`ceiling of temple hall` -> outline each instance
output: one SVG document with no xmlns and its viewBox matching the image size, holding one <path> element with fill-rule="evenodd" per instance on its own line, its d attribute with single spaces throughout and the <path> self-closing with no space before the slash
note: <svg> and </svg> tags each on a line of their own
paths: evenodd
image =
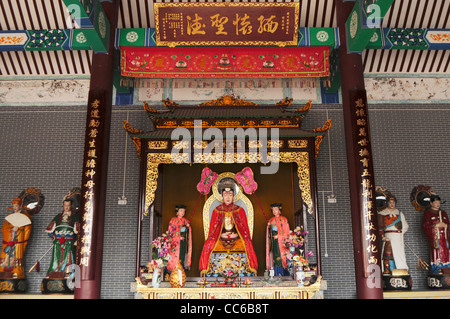
<svg viewBox="0 0 450 319">
<path fill-rule="evenodd" d="M 14 51 L 0 52 L 0 77 L 23 76 L 88 76 L 90 71 L 92 51 L 70 51 Z M 450 71 L 450 50 L 403 50 L 367 49 L 362 52 L 365 74 L 372 74 L 388 75 L 396 74 L 427 74 L 448 75 Z M 63 0 L 1 0 L 0 5 L 0 30 L 70 29 L 74 28 Z M 394 0 L 382 23 L 382 28 L 411 28 L 450 29 L 450 0 Z M 179 0 L 156 1 L 152 0 L 121 0 L 118 21 L 118 28 L 154 28 L 153 2 L 299 2 L 299 0 L 278 0 L 266 1 L 248 0 L 232 1 L 210 0 L 197 1 Z M 337 27 L 335 8 L 333 0 L 300 0 L 300 27 Z"/>
</svg>

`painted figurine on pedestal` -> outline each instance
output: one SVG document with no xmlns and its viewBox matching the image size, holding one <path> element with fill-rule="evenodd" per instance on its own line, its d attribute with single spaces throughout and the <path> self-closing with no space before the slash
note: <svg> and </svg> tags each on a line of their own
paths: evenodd
<svg viewBox="0 0 450 319">
<path fill-rule="evenodd" d="M 271 204 L 271 209 L 274 216 L 268 221 L 266 232 L 266 266 L 267 270 L 274 269 L 274 275 L 280 275 L 284 276 L 289 274 L 287 267 L 287 260 L 286 256 L 289 252 L 289 250 L 285 245 L 285 241 L 289 234 L 290 230 L 289 223 L 286 217 L 282 216 L 282 205 L 278 203 Z"/>
<path fill-rule="evenodd" d="M 21 198 L 16 198 L 12 202 L 13 206 L 8 209 L 13 209 L 13 213 L 6 216 L 2 229 L 3 241 L 2 249 L 0 255 L 0 277 L 3 279 L 7 279 L 11 278 L 16 279 L 20 279 L 25 278 L 24 269 L 24 256 L 31 230 L 31 219 L 29 214 L 24 210 Z"/>
<path fill-rule="evenodd" d="M 186 206 L 184 205 L 177 205 L 175 210 L 177 215 L 171 219 L 169 223 L 169 228 L 173 233 L 171 244 L 171 249 L 169 252 L 170 257 L 168 262 L 167 269 L 170 273 L 174 270 L 179 261 L 184 269 L 190 269 L 191 264 L 192 248 L 192 234 L 191 227 L 189 221 L 185 218 Z"/>
<path fill-rule="evenodd" d="M 42 280 L 42 293 L 74 293 L 74 283 L 69 279 L 74 279 L 76 269 L 70 265 L 75 265 L 77 238 L 80 231 L 79 213 L 74 206 L 73 199 L 65 197 L 63 201 L 63 211 L 59 214 L 55 216 L 45 230 L 45 231 L 53 241 L 51 262 L 47 272 L 47 276 Z"/>
<path fill-rule="evenodd" d="M 406 262 L 405 246 L 404 241 L 404 235 L 407 231 L 409 226 L 403 213 L 396 208 L 397 200 L 392 194 L 387 199 L 387 207 L 378 213 L 379 217 L 379 226 L 382 242 L 383 274 L 392 274 L 392 269 L 402 269 L 408 271 L 408 266 Z"/>
<path fill-rule="evenodd" d="M 394 195 L 390 194 L 386 196 L 386 204 L 385 208 L 378 212 L 378 220 L 380 237 L 382 241 L 382 263 L 384 287 L 385 290 L 410 290 L 412 287 L 412 282 L 408 266 L 406 260 L 404 236 L 409 227 L 404 214 L 396 208 L 397 200 Z"/>
<path fill-rule="evenodd" d="M 216 207 L 212 213 L 208 235 L 203 247 L 199 264 L 199 270 L 202 275 L 209 275 L 215 272 L 213 264 L 219 265 L 217 264 L 233 261 L 237 263 L 235 269 L 242 275 L 241 269 L 245 269 L 244 271 L 247 275 L 256 274 L 258 266 L 257 259 L 253 246 L 246 214 L 245 210 L 240 206 L 234 204 L 234 197 L 236 194 L 236 182 L 229 180 L 221 184 L 219 192 L 222 195 L 223 203 Z M 215 264 L 215 258 L 221 259 Z"/>
<path fill-rule="evenodd" d="M 440 209 L 441 201 L 440 197 L 436 195 L 431 195 L 430 200 L 430 206 L 424 213 L 422 224 L 423 230 L 428 238 L 430 250 L 431 272 L 432 275 L 445 274 L 450 274 L 449 243 L 449 225 L 450 223 L 446 212 Z"/>
<path fill-rule="evenodd" d="M 53 273 L 60 273 L 61 276 L 66 277 L 69 275 L 69 265 L 75 263 L 76 248 L 77 236 L 80 230 L 80 224 L 78 218 L 78 213 L 74 211 L 71 199 L 65 199 L 63 202 L 63 211 L 54 217 L 54 218 L 45 230 L 52 239 L 53 243 L 52 259 L 46 275 Z"/>
</svg>

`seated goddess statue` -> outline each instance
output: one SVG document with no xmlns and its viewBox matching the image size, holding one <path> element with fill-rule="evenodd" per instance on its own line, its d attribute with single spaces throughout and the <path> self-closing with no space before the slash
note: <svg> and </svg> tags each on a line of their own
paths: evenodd
<svg viewBox="0 0 450 319">
<path fill-rule="evenodd" d="M 212 212 L 208 235 L 204 244 L 200 259 L 199 268 L 201 275 L 214 276 L 226 276 L 224 273 L 237 275 L 237 274 L 250 276 L 256 274 L 258 266 L 256 255 L 253 246 L 250 232 L 245 211 L 241 206 L 234 204 L 234 199 L 236 187 L 235 181 L 231 178 L 221 184 L 219 191 L 223 199 L 223 203 L 216 207 Z"/>
</svg>

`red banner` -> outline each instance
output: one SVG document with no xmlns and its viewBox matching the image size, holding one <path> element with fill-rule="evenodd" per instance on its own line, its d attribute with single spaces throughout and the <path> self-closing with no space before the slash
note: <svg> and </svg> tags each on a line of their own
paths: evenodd
<svg viewBox="0 0 450 319">
<path fill-rule="evenodd" d="M 130 77 L 151 78 L 200 78 L 223 77 L 240 77 L 244 78 L 263 77 L 324 77 L 329 75 L 329 47 L 286 47 L 282 48 L 274 47 L 180 47 L 176 48 L 158 47 L 121 47 L 121 75 Z"/>
</svg>

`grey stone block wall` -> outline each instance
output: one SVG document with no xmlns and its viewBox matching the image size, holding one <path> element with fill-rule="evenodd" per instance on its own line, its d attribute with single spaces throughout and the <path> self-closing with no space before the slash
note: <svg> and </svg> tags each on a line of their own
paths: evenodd
<svg viewBox="0 0 450 319">
<path fill-rule="evenodd" d="M 0 129 L 1 133 L 0 156 L 0 220 L 4 219 L 11 204 L 11 200 L 27 187 L 38 187 L 46 197 L 46 204 L 40 213 L 33 217 L 33 228 L 26 255 L 26 270 L 30 268 L 52 243 L 43 230 L 53 217 L 60 212 L 64 194 L 73 187 L 80 186 L 84 140 L 85 115 L 86 107 L 14 107 L 0 108 Z M 369 105 L 369 113 L 376 184 L 386 187 L 396 195 L 399 201 L 398 206 L 406 215 L 410 228 L 405 237 L 406 242 L 425 260 L 429 260 L 426 240 L 421 229 L 421 214 L 414 209 L 409 201 L 409 195 L 413 187 L 422 184 L 431 185 L 446 201 L 450 196 L 449 172 L 450 134 L 447 124 L 450 115 L 449 105 L 377 105 Z M 109 154 L 108 183 L 104 238 L 102 284 L 102 298 L 133 299 L 129 284 L 134 281 L 135 271 L 139 173 L 139 162 L 134 145 L 130 139 L 126 139 L 123 122 L 127 118 L 134 128 L 149 130 L 150 122 L 140 106 L 114 106 L 113 111 Z M 333 125 L 327 137 L 323 140 L 317 163 L 317 171 L 319 198 L 319 215 L 323 274 L 329 286 L 324 298 L 355 298 L 353 250 L 343 118 L 341 105 L 314 105 L 305 119 L 303 128 L 312 129 L 322 126 L 329 117 Z M 41 272 L 28 274 L 29 293 L 40 294 L 40 283 L 50 262 L 50 256 L 45 256 L 41 263 Z M 407 258 L 412 276 L 414 289 L 425 289 L 426 273 L 416 270 L 416 258 L 407 250 Z M 148 254 L 148 218 L 144 218 L 143 245 L 142 258 L 146 261 Z M 326 201 L 332 189 L 338 202 L 332 205 Z M 118 205 L 118 198 L 124 194 L 128 202 L 125 206 Z M 308 216 L 308 224 L 313 225 L 312 217 Z M 443 209 L 449 211 L 448 204 L 444 204 Z"/>
<path fill-rule="evenodd" d="M 441 208 L 449 214 L 450 184 L 450 161 L 448 160 L 450 152 L 450 129 L 447 123 L 450 116 L 450 105 L 379 105 L 371 107 L 369 112 L 374 148 L 374 166 L 376 183 L 389 189 L 398 199 L 397 207 L 404 213 L 410 228 L 404 238 L 406 243 L 425 261 L 429 263 L 429 255 L 428 242 L 421 226 L 423 214 L 415 209 L 410 202 L 410 195 L 413 188 L 419 185 L 428 185 L 442 197 Z M 405 247 L 408 264 L 412 278 L 414 289 L 426 289 L 426 280 L 427 272 L 417 270 L 417 259 L 409 249 Z"/>
</svg>

